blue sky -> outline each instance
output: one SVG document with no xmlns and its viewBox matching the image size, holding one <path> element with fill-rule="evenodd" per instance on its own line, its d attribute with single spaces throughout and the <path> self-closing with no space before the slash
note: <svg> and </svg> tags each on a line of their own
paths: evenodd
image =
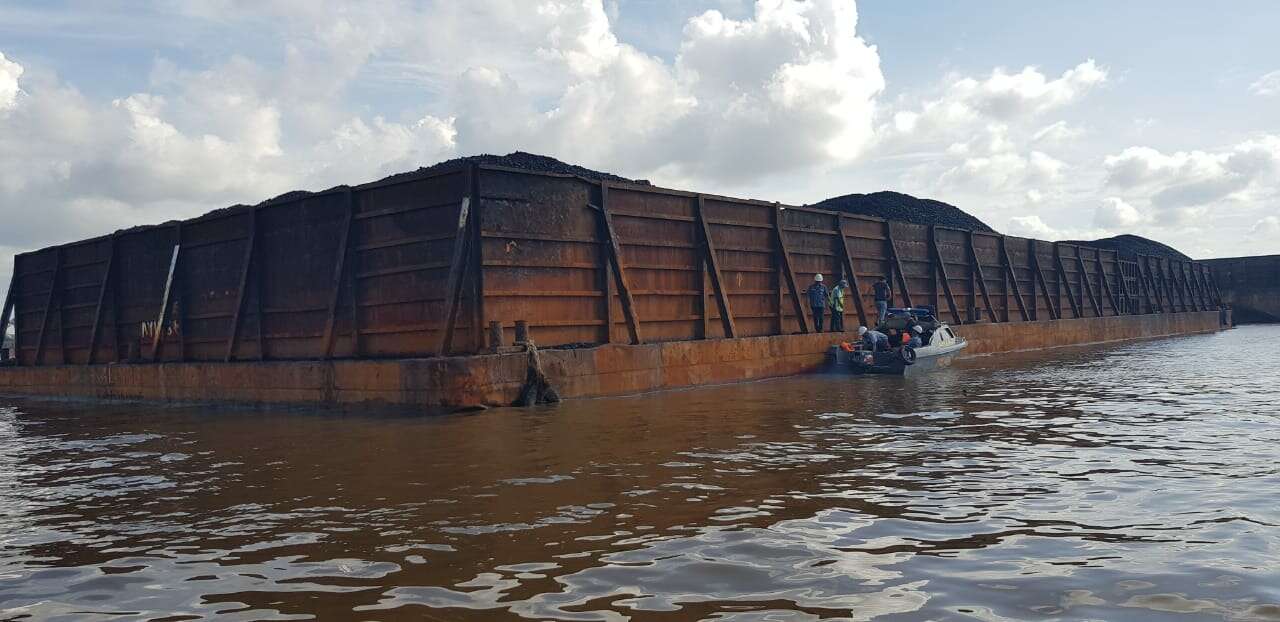
<svg viewBox="0 0 1280 622">
<path fill-rule="evenodd" d="M 1133 232 L 1166 241 L 1199 258 L 1280 251 L 1280 3 L 1235 1 L 1225 8 L 1190 2 L 973 2 L 854 0 L 393 0 L 356 4 L 327 0 L 7 1 L 0 8 L 0 204 L 7 225 L 0 234 L 4 272 L 14 252 L 307 188 L 362 181 L 475 151 L 529 150 L 675 187 L 799 203 L 851 192 L 891 189 L 953 202 L 1007 233 L 1059 239 Z"/>
</svg>

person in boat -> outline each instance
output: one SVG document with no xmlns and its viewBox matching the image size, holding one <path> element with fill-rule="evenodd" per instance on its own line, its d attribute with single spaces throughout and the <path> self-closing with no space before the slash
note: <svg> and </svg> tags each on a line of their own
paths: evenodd
<svg viewBox="0 0 1280 622">
<path fill-rule="evenodd" d="M 892 298 L 892 291 L 891 287 L 884 276 L 880 276 L 873 285 L 873 293 L 878 316 L 878 322 L 883 322 L 887 314 L 887 310 Z"/>
<path fill-rule="evenodd" d="M 858 332 L 862 340 L 865 349 L 873 351 L 882 351 L 890 349 L 887 335 L 875 330 L 870 330 L 864 326 L 860 326 Z"/>
<path fill-rule="evenodd" d="M 888 328 L 886 332 L 890 348 L 896 348 L 901 346 L 906 335 L 905 332 L 901 333 L 895 328 Z"/>
<path fill-rule="evenodd" d="M 832 332 L 844 332 L 843 324 L 845 304 L 844 298 L 845 293 L 848 289 L 848 284 L 847 280 L 843 279 L 831 291 L 829 297 L 829 306 L 831 314 L 830 328 Z"/>
<path fill-rule="evenodd" d="M 813 316 L 815 324 L 816 332 L 823 332 L 823 317 L 829 292 L 823 282 L 823 275 L 820 273 L 815 275 L 814 281 L 809 287 L 806 292 Z"/>
<path fill-rule="evenodd" d="M 923 344 L 922 338 L 923 330 L 919 324 L 913 324 L 907 328 L 903 335 L 903 345 L 915 348 L 920 348 Z"/>
<path fill-rule="evenodd" d="M 915 317 L 908 314 L 903 331 L 904 339 L 919 338 L 923 333 L 923 328 L 919 322 L 915 318 Z"/>
</svg>

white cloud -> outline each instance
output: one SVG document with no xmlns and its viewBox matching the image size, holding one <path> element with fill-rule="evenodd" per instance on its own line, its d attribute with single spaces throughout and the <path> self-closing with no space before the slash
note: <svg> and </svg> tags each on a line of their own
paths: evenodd
<svg viewBox="0 0 1280 622">
<path fill-rule="evenodd" d="M 1269 241 L 1273 241 L 1276 236 L 1280 236 L 1280 217 L 1274 215 L 1270 215 L 1259 219 L 1253 226 L 1250 232 L 1254 237 L 1267 239 Z"/>
<path fill-rule="evenodd" d="M 202 67 L 156 59 L 145 88 L 89 99 L 61 77 L 0 55 L 0 204 L 41 206 L 0 235 L 0 244 L 35 247 L 139 223 L 189 216 L 237 202 L 254 202 L 293 188 L 318 188 L 363 181 L 462 154 L 523 149 L 639 176 L 659 177 L 673 185 L 727 183 L 852 160 L 872 144 L 875 100 L 884 87 L 877 50 L 858 37 L 854 0 L 761 0 L 739 20 L 711 10 L 687 20 L 676 57 L 663 61 L 620 41 L 600 0 L 478 0 L 464 4 L 443 0 L 370 6 L 323 0 L 194 0 L 162 8 L 213 31 L 272 32 L 279 55 L 211 52 L 214 63 Z M 420 87 L 429 98 L 386 115 L 351 105 L 352 87 L 359 79 L 385 79 L 393 70 Z"/>
<path fill-rule="evenodd" d="M 1058 79 L 1050 80 L 1035 67 L 1027 67 L 1014 75 L 997 68 L 986 80 L 965 79 L 955 82 L 947 99 L 994 118 L 1011 119 L 1044 112 L 1075 101 L 1085 93 L 1106 80 L 1107 71 L 1099 67 L 1094 60 L 1090 59 L 1063 73 Z"/>
<path fill-rule="evenodd" d="M 994 69 L 989 76 L 981 79 L 963 76 L 953 76 L 939 97 L 922 101 L 918 111 L 908 112 L 911 123 L 895 123 L 898 132 L 936 134 L 948 132 L 962 134 L 974 125 L 1011 123 L 1027 121 L 1078 101 L 1095 88 L 1106 82 L 1108 71 L 1090 58 L 1052 80 L 1035 67 L 1026 67 L 1016 74 L 1000 68 Z M 1068 138 L 1071 131 L 1065 123 L 1060 121 L 1040 130 L 1034 138 L 1040 140 L 1050 137 Z"/>
<path fill-rule="evenodd" d="M 183 27 L 201 30 L 178 60 L 156 59 L 147 80 L 120 92 L 87 91 L 36 63 L 0 55 L 0 205 L 40 206 L 0 234 L 0 244 L 26 249 L 134 224 L 188 216 L 236 202 L 254 202 L 290 189 L 359 182 L 462 154 L 528 150 L 673 186 L 803 201 L 853 190 L 896 189 L 947 200 L 1023 234 L 1058 237 L 1126 226 L 1160 230 L 1216 202 L 1280 205 L 1276 137 L 1264 136 L 1223 148 L 1172 152 L 1134 146 L 1105 159 L 1084 144 L 1113 126 L 1066 116 L 1109 80 L 1109 70 L 1091 59 L 1071 67 L 1002 69 L 944 76 L 934 88 L 885 102 L 879 51 L 859 36 L 855 0 L 723 0 L 712 10 L 661 21 L 662 57 L 626 42 L 617 27 L 627 3 L 594 0 L 421 0 L 363 4 L 329 0 L 193 0 L 162 3 L 147 15 L 149 25 L 176 24 L 165 40 L 183 40 Z M 1235 235 L 1266 215 L 1240 208 Z M 83 12 L 67 19 L 68 28 L 93 27 Z M 209 33 L 235 33 L 225 45 Z"/>
<path fill-rule="evenodd" d="M 1053 241 L 1058 240 L 1090 240 L 1113 235 L 1113 231 L 1104 228 L 1072 226 L 1058 227 L 1046 223 L 1039 215 L 1032 215 L 1016 216 L 1009 219 L 1005 232 L 1010 235 Z"/>
<path fill-rule="evenodd" d="M 369 123 L 358 117 L 353 118 L 335 129 L 331 137 L 317 145 L 315 152 L 322 155 L 307 176 L 322 184 L 340 175 L 349 175 L 353 178 L 369 180 L 412 169 L 423 164 L 447 158 L 453 150 L 457 133 L 452 119 L 440 119 L 430 115 L 409 124 L 394 123 L 377 116 Z"/>
<path fill-rule="evenodd" d="M 1177 219 L 1197 214 L 1201 208 L 1225 200 L 1246 200 L 1261 193 L 1274 193 L 1280 183 L 1280 135 L 1264 135 L 1218 151 L 1195 150 L 1166 153 L 1147 147 L 1130 147 L 1117 154 L 1105 158 L 1104 165 L 1107 171 L 1107 185 L 1129 197 L 1142 197 L 1165 218 Z"/>
<path fill-rule="evenodd" d="M 19 64 L 6 58 L 4 54 L 0 51 L 0 113 L 2 113 L 15 105 L 20 91 L 18 81 L 25 69 Z"/>
<path fill-rule="evenodd" d="M 1108 71 L 1093 60 L 1086 60 L 1054 77 L 1032 66 L 1013 72 L 998 68 L 979 76 L 949 75 L 933 94 L 919 98 L 902 97 L 893 111 L 882 116 L 876 155 L 901 157 L 910 163 L 905 173 L 899 172 L 890 183 L 916 193 L 935 196 L 956 204 L 977 206 L 996 222 L 1021 215 L 1028 204 L 1054 210 L 1087 182 L 1087 176 L 1076 171 L 1077 162 L 1066 156 L 1074 151 L 1083 130 L 1056 116 L 1106 82 Z M 1027 221 L 1018 221 L 1029 231 Z"/>
<path fill-rule="evenodd" d="M 1038 130 L 1032 136 L 1032 141 L 1039 143 L 1058 144 L 1068 142 L 1077 138 L 1083 134 L 1083 130 L 1069 125 L 1066 121 L 1060 120 Z"/>
<path fill-rule="evenodd" d="M 1006 229 L 1007 234 L 1022 237 L 1042 239 L 1056 239 L 1061 237 L 1058 231 L 1048 225 L 1037 215 L 1025 215 L 1011 218 Z"/>
<path fill-rule="evenodd" d="M 1118 197 L 1106 197 L 1094 212 L 1094 223 L 1097 227 L 1114 230 L 1130 228 L 1143 222 L 1144 218 L 1139 210 Z"/>
<path fill-rule="evenodd" d="M 1273 96 L 1280 95 L 1280 70 L 1276 70 L 1264 75 L 1250 85 L 1249 90 L 1256 95 L 1265 96 Z"/>
</svg>

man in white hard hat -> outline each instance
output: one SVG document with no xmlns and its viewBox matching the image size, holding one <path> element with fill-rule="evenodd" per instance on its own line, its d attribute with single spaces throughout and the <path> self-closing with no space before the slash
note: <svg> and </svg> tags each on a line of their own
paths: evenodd
<svg viewBox="0 0 1280 622">
<path fill-rule="evenodd" d="M 865 349 L 873 351 L 888 350 L 889 346 L 888 336 L 876 330 L 870 330 L 865 326 L 858 327 L 858 333 L 862 339 Z"/>
<path fill-rule="evenodd" d="M 906 340 L 904 345 L 908 345 L 914 348 L 918 348 L 922 347 L 922 327 L 918 324 L 912 324 L 905 333 L 905 338 Z"/>
<path fill-rule="evenodd" d="M 827 302 L 829 291 L 823 283 L 823 275 L 820 273 L 815 275 L 814 281 L 806 291 L 807 298 L 813 315 L 816 332 L 823 333 L 823 315 Z"/>
</svg>

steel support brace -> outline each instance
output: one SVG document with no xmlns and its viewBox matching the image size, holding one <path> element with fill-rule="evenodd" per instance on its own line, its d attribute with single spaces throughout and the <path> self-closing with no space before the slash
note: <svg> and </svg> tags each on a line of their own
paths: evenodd
<svg viewBox="0 0 1280 622">
<path fill-rule="evenodd" d="M 440 342 L 436 352 L 437 357 L 451 353 L 455 325 L 461 301 L 462 285 L 468 263 L 466 250 L 469 245 L 468 225 L 471 209 L 471 197 L 463 197 L 459 207 L 449 272 L 447 278 L 444 301 L 445 315 Z"/>
<path fill-rule="evenodd" d="M 15 257 L 10 282 L 4 302 L 3 310 L 0 314 L 0 337 L 5 335 L 11 320 L 16 317 L 15 312 L 16 298 L 14 294 L 18 275 L 19 263 Z M 15 326 L 15 332 L 13 356 L 14 361 L 20 363 L 17 338 L 19 332 Z"/>
<path fill-rule="evenodd" d="M 967 236 L 968 240 L 968 248 L 972 263 L 971 274 L 973 274 L 984 303 L 989 315 L 990 321 L 994 323 L 999 322 L 1000 318 L 997 314 L 991 301 L 983 270 L 976 251 L 976 247 L 973 241 L 973 232 L 969 231 Z"/>
<path fill-rule="evenodd" d="M 783 222 L 783 210 L 779 205 L 775 205 L 774 212 L 774 222 L 775 236 L 779 251 L 778 256 L 781 262 L 781 269 L 786 283 L 792 296 L 794 308 L 802 333 L 809 334 L 812 330 L 806 310 L 801 298 L 801 292 L 796 281 L 791 255 L 785 241 Z"/>
<path fill-rule="evenodd" d="M 1138 282 L 1143 292 L 1143 297 L 1146 303 L 1148 313 L 1158 313 L 1162 311 L 1159 299 L 1159 293 L 1155 286 L 1153 277 L 1150 272 L 1149 265 L 1145 256 L 1139 256 L 1136 263 L 1137 269 Z"/>
<path fill-rule="evenodd" d="M 241 272 L 237 288 L 237 295 L 224 357 L 224 361 L 228 362 L 234 359 L 240 331 L 248 284 L 254 259 L 257 234 L 257 208 L 249 208 L 247 214 L 249 221 L 246 245 L 241 264 Z"/>
<path fill-rule="evenodd" d="M 610 252 L 600 248 L 599 256 L 600 284 L 604 300 L 602 311 L 604 326 L 603 343 L 613 343 L 613 328 L 617 322 L 613 310 L 613 300 L 617 294 L 614 279 L 611 256 Z M 703 322 L 705 326 L 705 280 L 702 285 L 703 289 L 703 301 L 700 305 L 700 312 L 703 316 Z M 705 339 L 705 327 L 702 335 Z M 700 273 L 701 278 L 706 278 Z"/>
<path fill-rule="evenodd" d="M 336 249 L 335 263 L 331 281 L 331 288 L 323 339 L 322 359 L 331 359 L 334 346 L 338 308 L 341 297 L 341 292 L 349 256 L 352 251 L 352 232 L 354 220 L 354 196 L 349 187 L 345 193 L 345 209 Z"/>
<path fill-rule="evenodd" d="M 106 296 L 112 284 L 112 278 L 115 271 L 116 242 L 117 236 L 113 234 L 110 239 L 107 263 L 104 271 L 102 283 L 96 303 L 87 359 L 87 364 L 93 364 L 96 358 Z M 4 327 L 0 325 L 0 334 L 3 334 Z"/>
<path fill-rule="evenodd" d="M 862 292 L 853 261 L 851 251 L 848 245 L 847 231 L 845 226 L 846 220 L 842 215 L 838 214 L 834 216 L 837 226 L 837 232 L 840 237 L 840 243 L 838 247 L 841 257 L 843 267 L 848 276 L 853 294 L 853 298 L 860 325 L 868 325 L 867 317 L 862 298 Z"/>
<path fill-rule="evenodd" d="M 1041 291 L 1044 295 L 1045 302 L 1050 313 L 1051 319 L 1056 320 L 1060 319 L 1061 314 L 1056 302 L 1051 296 L 1039 260 L 1038 251 L 1035 240 L 1028 240 L 1031 268 L 1033 272 L 1033 300 L 1034 296 L 1035 285 L 1038 283 Z M 1038 321 L 1038 303 L 1035 308 L 1037 309 L 1036 318 Z"/>
<path fill-rule="evenodd" d="M 169 320 L 172 297 L 177 275 L 177 270 L 180 260 L 181 244 L 175 244 L 172 251 L 171 260 L 166 279 L 161 306 L 159 311 L 149 355 L 149 361 L 158 362 L 161 351 L 162 340 L 165 327 Z"/>
<path fill-rule="evenodd" d="M 1059 281 L 1066 290 L 1067 298 L 1075 318 L 1082 318 L 1082 310 L 1077 302 L 1069 280 L 1066 274 L 1064 264 L 1061 258 L 1059 244 L 1055 242 L 1053 245 L 1053 252 L 1056 269 Z"/>
<path fill-rule="evenodd" d="M 1101 286 L 1110 305 L 1115 315 L 1121 315 L 1120 306 L 1117 301 L 1117 297 L 1109 281 L 1101 255 L 1101 250 L 1095 247 L 1095 265 Z M 1118 274 L 1120 283 L 1123 283 L 1123 276 Z M 1118 263 L 1117 264 L 1117 272 L 1119 272 Z"/>
<path fill-rule="evenodd" d="M 957 324 L 962 324 L 966 321 L 959 313 L 950 284 L 949 279 L 936 237 L 936 226 L 929 226 L 929 242 L 936 276 L 941 279 L 942 288 L 950 311 Z M 935 299 L 937 289 L 935 280 Z"/>
<path fill-rule="evenodd" d="M 1207 277 L 1212 287 L 1213 297 L 1216 306 L 1221 308 L 1223 304 L 1221 292 L 1216 279 L 1211 273 Z"/>
<path fill-rule="evenodd" d="M 620 247 L 609 209 L 609 202 L 608 198 L 609 184 L 603 181 L 600 186 L 601 196 L 601 203 L 600 210 L 603 230 L 608 252 L 612 262 L 631 343 L 637 345 L 643 343 L 639 320 L 637 316 L 636 308 L 622 260 Z"/>
<path fill-rule="evenodd" d="M 1151 289 L 1157 312 L 1162 313 L 1166 312 L 1166 302 L 1164 294 L 1156 279 L 1155 269 L 1152 266 L 1152 258 L 1149 256 L 1143 256 L 1144 265 L 1149 286 Z M 1171 304 L 1171 300 L 1169 310 L 1172 311 Z"/>
<path fill-rule="evenodd" d="M 697 195 L 695 202 L 695 214 L 698 224 L 698 233 L 703 259 L 707 263 L 721 320 L 723 335 L 728 338 L 733 338 L 737 336 L 736 325 L 720 267 L 719 259 L 710 228 L 705 216 L 705 201 L 703 195 Z"/>
<path fill-rule="evenodd" d="M 885 234 L 891 261 L 891 271 L 892 273 L 890 281 L 892 284 L 893 276 L 896 276 L 903 299 L 903 305 L 909 308 L 913 306 L 910 292 L 907 283 L 906 277 L 903 271 L 898 250 L 892 232 L 892 223 L 889 221 L 885 221 Z"/>
<path fill-rule="evenodd" d="M 57 295 L 60 283 L 62 268 L 62 248 L 55 248 L 55 264 L 44 309 L 42 313 L 41 327 L 38 335 L 35 355 L 33 359 L 33 365 L 40 365 L 46 343 L 48 329 L 52 307 L 55 301 L 60 299 Z"/>
<path fill-rule="evenodd" d="M 1088 275 L 1088 271 L 1081 253 L 1083 249 L 1080 247 L 1076 247 L 1076 251 L 1077 267 L 1080 275 L 1081 285 L 1087 294 L 1087 296 L 1095 312 L 1096 317 L 1103 317 L 1103 311 L 1099 299 L 1100 294 L 1095 295 L 1092 283 Z"/>
<path fill-rule="evenodd" d="M 1002 264 L 1002 268 L 1007 276 L 1011 288 L 1012 288 L 1022 321 L 1031 321 L 1031 316 L 1028 311 L 1022 292 L 1007 249 L 1007 241 L 1004 235 L 1000 235 L 999 242 Z M 1033 278 L 1032 284 L 1033 290 L 1033 304 L 1035 283 Z M 1006 318 L 1007 314 L 1008 309 L 1006 309 Z"/>
</svg>

